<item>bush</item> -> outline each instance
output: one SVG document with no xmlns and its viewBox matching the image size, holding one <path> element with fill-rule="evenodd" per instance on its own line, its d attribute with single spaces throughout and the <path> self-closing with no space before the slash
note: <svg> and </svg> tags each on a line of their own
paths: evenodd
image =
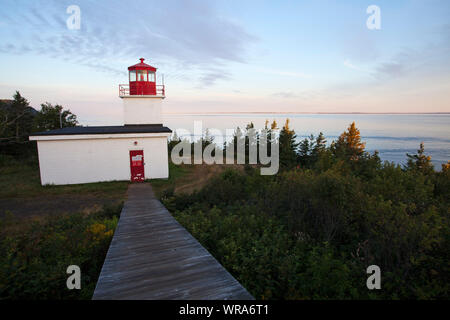
<svg viewBox="0 0 450 320">
<path fill-rule="evenodd" d="M 11 218 L 1 221 L 0 228 L 0 287 L 0 299 L 91 299 L 99 275 L 120 214 L 121 206 L 117 207 L 106 207 L 101 211 L 90 215 L 78 214 L 55 216 L 50 216 L 42 221 L 34 222 L 28 225 L 24 225 L 19 221 Z M 78 265 L 81 270 L 81 290 L 68 290 L 66 286 L 67 277 L 66 270 L 69 265 Z"/>
<path fill-rule="evenodd" d="M 343 299 L 347 298 L 368 299 L 448 299 L 450 290 L 449 272 L 450 224 L 448 191 L 449 177 L 447 172 L 424 174 L 375 160 L 363 158 L 357 161 L 373 161 L 373 165 L 361 171 L 362 164 L 336 162 L 326 169 L 293 169 L 274 176 L 261 176 L 250 170 L 244 172 L 229 170 L 210 182 L 206 187 L 190 196 L 170 194 L 163 200 L 176 217 L 257 299 Z M 380 266 L 382 273 L 382 290 L 371 291 L 366 288 L 366 268 L 373 264 Z"/>
</svg>

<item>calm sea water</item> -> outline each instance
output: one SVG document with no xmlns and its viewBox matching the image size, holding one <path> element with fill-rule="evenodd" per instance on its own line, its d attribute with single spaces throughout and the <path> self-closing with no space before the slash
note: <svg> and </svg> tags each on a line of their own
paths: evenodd
<svg viewBox="0 0 450 320">
<path fill-rule="evenodd" d="M 251 114 L 203 114 L 199 115 L 165 115 L 163 120 L 165 125 L 174 130 L 182 128 L 188 130 L 193 133 L 194 121 L 202 121 L 203 130 L 214 128 L 221 130 L 225 136 L 225 129 L 245 128 L 248 123 L 253 122 L 257 129 L 263 128 L 266 120 L 272 121 L 276 120 L 280 128 L 286 119 L 290 118 L 290 125 L 295 131 L 300 140 L 311 134 L 317 135 L 321 130 L 329 143 L 334 140 L 354 121 L 361 132 L 362 140 L 366 142 L 366 150 L 371 151 L 378 150 L 382 159 L 401 164 L 406 163 L 406 153 L 416 153 L 420 143 L 424 141 L 426 153 L 431 156 L 436 169 L 440 170 L 442 164 L 450 160 L 450 114 L 406 114 L 399 115 L 383 114 Z"/>
</svg>

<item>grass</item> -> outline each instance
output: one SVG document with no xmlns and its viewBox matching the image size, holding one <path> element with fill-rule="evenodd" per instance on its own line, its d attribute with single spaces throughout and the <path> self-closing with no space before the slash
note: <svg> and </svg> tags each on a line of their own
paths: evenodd
<svg viewBox="0 0 450 320">
<path fill-rule="evenodd" d="M 205 164 L 199 165 L 186 164 L 176 165 L 170 162 L 169 163 L 169 179 L 155 179 L 149 180 L 157 197 L 161 198 L 164 193 L 182 194 L 189 194 L 199 190 L 206 185 L 209 180 L 224 171 L 226 168 L 233 167 L 239 170 L 243 170 L 243 166 L 239 165 L 216 165 L 218 164 L 210 165 Z"/>
<path fill-rule="evenodd" d="M 0 217 L 7 215 L 12 215 L 18 218 L 40 218 L 51 215 L 60 215 L 64 213 L 74 214 L 79 212 L 88 213 L 93 213 L 101 210 L 104 206 L 117 205 L 124 201 L 126 197 L 126 192 L 129 182 L 127 181 L 120 181 L 93 183 L 70 185 L 50 185 L 42 186 L 40 182 L 39 168 L 37 157 L 32 157 L 25 159 L 17 160 L 3 156 L 0 159 Z"/>
<path fill-rule="evenodd" d="M 175 187 L 177 184 L 182 183 L 182 181 L 186 179 L 186 176 L 193 172 L 194 167 L 185 165 L 176 165 L 169 161 L 169 179 L 149 179 L 148 182 L 150 182 L 155 193 L 158 198 L 164 191 Z"/>
<path fill-rule="evenodd" d="M 0 155 L 0 199 L 42 197 L 60 195 L 81 195 L 86 194 L 98 196 L 105 196 L 109 197 L 114 196 L 122 198 L 126 191 L 129 181 L 118 181 L 91 183 L 68 185 L 48 185 L 42 186 L 40 182 L 39 165 L 36 157 L 25 160 L 16 160 Z M 189 193 L 200 188 L 213 176 L 223 171 L 224 166 L 218 165 L 176 165 L 169 161 L 169 179 L 150 179 L 146 181 L 151 183 L 156 194 L 159 195 L 165 190 L 173 188 L 177 192 Z"/>
<path fill-rule="evenodd" d="M 119 181 L 66 185 L 41 185 L 37 157 L 33 157 L 23 160 L 17 160 L 0 155 L 0 217 L 6 213 L 22 217 L 51 215 L 64 213 L 95 212 L 99 210 L 105 205 L 115 205 L 125 200 L 129 181 Z M 161 197 L 165 191 L 170 190 L 176 193 L 190 193 L 201 188 L 211 177 L 222 170 L 220 166 L 196 165 L 175 165 L 169 162 L 169 179 L 151 179 L 146 181 L 151 183 L 157 197 Z"/>
<path fill-rule="evenodd" d="M 117 195 L 124 194 L 128 185 L 128 181 L 118 181 L 59 186 L 51 185 L 42 186 L 40 182 L 39 167 L 36 157 L 28 160 L 12 160 L 12 159 L 0 161 L 0 198 L 31 197 L 38 197 L 54 195 L 71 194 Z"/>
</svg>

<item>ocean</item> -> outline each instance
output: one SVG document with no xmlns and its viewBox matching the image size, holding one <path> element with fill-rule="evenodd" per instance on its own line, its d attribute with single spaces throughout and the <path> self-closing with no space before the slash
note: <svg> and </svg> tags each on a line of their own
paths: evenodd
<svg viewBox="0 0 450 320">
<path fill-rule="evenodd" d="M 224 137 L 226 129 L 245 128 L 248 123 L 253 122 L 256 129 L 263 128 L 267 119 L 270 123 L 275 120 L 280 128 L 284 125 L 286 119 L 290 119 L 290 128 L 295 130 L 299 140 L 311 135 L 317 136 L 319 132 L 323 132 L 328 144 L 337 139 L 340 134 L 354 121 L 361 134 L 362 139 L 366 144 L 366 150 L 372 152 L 377 149 L 382 160 L 392 161 L 398 164 L 405 164 L 407 160 L 406 153 L 416 153 L 420 143 L 424 142 L 426 153 L 432 157 L 432 161 L 436 169 L 440 170 L 442 164 L 450 160 L 450 114 L 288 114 L 241 113 L 237 114 L 164 114 L 163 119 L 164 125 L 179 133 L 181 128 L 187 130 L 193 134 L 194 130 L 194 121 L 201 121 L 203 130 L 210 129 L 217 129 L 223 132 Z M 220 136 L 215 138 L 220 140 Z"/>
</svg>

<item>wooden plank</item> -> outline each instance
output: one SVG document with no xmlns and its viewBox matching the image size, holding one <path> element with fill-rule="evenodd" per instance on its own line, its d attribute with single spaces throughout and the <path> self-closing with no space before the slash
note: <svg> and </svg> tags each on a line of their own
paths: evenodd
<svg viewBox="0 0 450 320">
<path fill-rule="evenodd" d="M 130 184 L 128 191 L 128 197 L 125 203 L 114 235 L 107 254 L 94 292 L 93 299 L 167 299 L 206 300 L 221 299 L 228 300 L 239 299 L 250 300 L 254 298 L 218 262 L 189 232 L 176 221 L 162 204 L 155 197 L 150 184 Z"/>
</svg>

